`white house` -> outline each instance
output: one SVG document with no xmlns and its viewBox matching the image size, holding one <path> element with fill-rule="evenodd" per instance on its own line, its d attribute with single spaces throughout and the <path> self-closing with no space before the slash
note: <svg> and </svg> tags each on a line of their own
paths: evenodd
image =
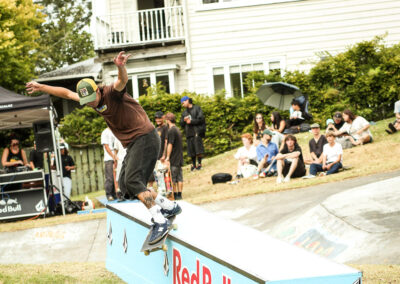
<svg viewBox="0 0 400 284">
<path fill-rule="evenodd" d="M 147 86 L 161 81 L 171 93 L 187 90 L 205 94 L 211 94 L 220 89 L 225 89 L 228 96 L 243 95 L 243 81 L 247 72 L 254 70 L 268 72 L 272 69 L 279 69 L 282 73 L 286 70 L 308 70 L 319 60 L 321 52 L 337 53 L 358 42 L 365 40 L 371 40 L 374 36 L 386 34 L 385 43 L 391 45 L 400 42 L 400 0 L 197 0 L 93 0 L 93 15 L 91 23 L 91 30 L 97 54 L 96 64 L 102 64 L 102 73 L 96 79 L 108 83 L 114 80 L 117 73 L 111 59 L 122 49 L 132 54 L 127 66 L 129 77 L 128 91 L 136 98 L 145 93 Z"/>
</svg>

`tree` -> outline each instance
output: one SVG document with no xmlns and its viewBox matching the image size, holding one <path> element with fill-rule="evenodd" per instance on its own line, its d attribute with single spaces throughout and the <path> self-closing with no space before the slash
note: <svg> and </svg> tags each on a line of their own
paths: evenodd
<svg viewBox="0 0 400 284">
<path fill-rule="evenodd" d="M 40 29 L 40 35 L 37 66 L 39 73 L 48 72 L 59 68 L 63 66 L 68 65 L 82 61 L 95 56 L 94 48 L 90 33 L 87 30 L 91 15 L 91 6 L 90 1 L 84 0 L 79 1 L 69 0 L 39 0 L 38 2 L 44 7 L 43 12 L 48 16 L 45 22 Z"/>
<path fill-rule="evenodd" d="M 39 28 L 45 16 L 39 10 L 40 6 L 33 4 L 32 0 L 0 0 L 0 86 L 15 91 L 20 91 L 24 89 L 25 83 L 34 77 L 34 73 L 36 58 L 34 51 L 38 45 L 36 41 L 39 36 Z"/>
</svg>

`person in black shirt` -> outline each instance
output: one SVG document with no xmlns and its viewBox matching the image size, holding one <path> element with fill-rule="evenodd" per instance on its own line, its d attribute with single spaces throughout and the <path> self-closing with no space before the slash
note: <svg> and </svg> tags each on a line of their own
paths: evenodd
<svg viewBox="0 0 400 284">
<path fill-rule="evenodd" d="M 306 171 L 303 158 L 302 151 L 300 147 L 297 142 L 297 140 L 295 136 L 288 134 L 285 139 L 283 148 L 280 152 L 276 157 L 277 163 L 277 169 L 278 173 L 277 182 L 278 184 L 284 182 L 290 182 L 291 177 L 301 177 L 305 175 Z M 283 179 L 284 175 L 286 177 Z"/>
<path fill-rule="evenodd" d="M 315 123 L 310 126 L 312 132 L 314 136 L 309 142 L 309 146 L 311 157 L 311 159 L 310 159 L 305 160 L 306 165 L 307 164 L 317 163 L 318 164 L 322 163 L 322 158 L 323 146 L 328 143 L 328 142 L 325 136 L 320 134 L 320 125 L 317 123 Z"/>
<path fill-rule="evenodd" d="M 10 147 L 5 148 L 3 152 L 1 161 L 4 168 L 6 168 L 8 172 L 15 172 L 19 166 L 29 166 L 27 160 L 25 151 L 19 147 L 19 140 L 15 138 L 11 138 L 10 145 Z"/>
<path fill-rule="evenodd" d="M 36 142 L 34 142 L 34 149 L 31 151 L 29 156 L 30 164 L 32 170 L 36 168 L 37 169 L 43 169 L 44 167 L 44 162 L 43 153 L 37 151 L 36 148 Z"/>
<path fill-rule="evenodd" d="M 167 113 L 165 116 L 166 121 L 169 127 L 168 131 L 167 142 L 167 147 L 166 161 L 170 166 L 173 186 L 174 194 L 174 198 L 177 200 L 182 199 L 183 181 L 182 167 L 183 165 L 183 157 L 182 136 L 180 130 L 176 127 L 175 122 L 176 122 L 175 115 L 171 113 Z"/>
<path fill-rule="evenodd" d="M 206 128 L 205 119 L 202 109 L 201 110 L 200 106 L 192 104 L 192 99 L 187 96 L 183 96 L 181 100 L 181 104 L 185 109 L 182 114 L 180 122 L 182 128 L 184 129 L 187 140 L 187 145 L 188 155 L 192 160 L 192 165 L 191 169 L 192 171 L 196 169 L 199 170 L 203 167 L 201 163 L 204 152 L 204 148 L 202 139 L 205 137 Z M 196 167 L 196 156 L 198 161 L 198 165 Z"/>
<path fill-rule="evenodd" d="M 337 131 L 343 126 L 345 122 L 342 116 L 342 113 L 340 112 L 335 112 L 333 116 L 333 120 L 334 122 L 333 124 L 329 124 L 327 128 L 327 131 L 331 130 L 332 131 Z"/>
<path fill-rule="evenodd" d="M 70 198 L 72 186 L 71 171 L 75 169 L 75 164 L 71 156 L 69 154 L 68 156 L 68 151 L 63 143 L 60 146 L 61 156 L 61 160 L 63 175 L 63 185 L 64 195 Z"/>
</svg>

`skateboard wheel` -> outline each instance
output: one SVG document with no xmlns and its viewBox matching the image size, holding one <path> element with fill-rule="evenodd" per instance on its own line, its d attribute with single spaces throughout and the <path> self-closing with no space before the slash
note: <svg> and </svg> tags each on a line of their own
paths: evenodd
<svg viewBox="0 0 400 284">
<path fill-rule="evenodd" d="M 164 251 L 167 251 L 168 249 L 168 247 L 165 243 L 162 247 L 163 252 Z"/>
<path fill-rule="evenodd" d="M 144 253 L 145 256 L 148 256 L 150 254 L 149 250 L 145 250 Z"/>
</svg>

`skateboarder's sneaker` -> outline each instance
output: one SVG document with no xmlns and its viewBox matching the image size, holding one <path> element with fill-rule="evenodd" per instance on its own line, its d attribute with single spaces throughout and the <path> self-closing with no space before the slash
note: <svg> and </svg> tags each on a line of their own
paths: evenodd
<svg viewBox="0 0 400 284">
<path fill-rule="evenodd" d="M 161 212 L 165 218 L 170 218 L 179 214 L 183 211 L 177 202 L 174 202 L 174 207 L 170 210 L 165 209 L 161 209 Z"/>
<path fill-rule="evenodd" d="M 154 223 L 152 227 L 152 232 L 148 242 L 150 245 L 154 244 L 158 242 L 168 233 L 170 225 L 172 224 L 170 222 L 167 218 L 166 222 L 162 223 Z"/>
</svg>

